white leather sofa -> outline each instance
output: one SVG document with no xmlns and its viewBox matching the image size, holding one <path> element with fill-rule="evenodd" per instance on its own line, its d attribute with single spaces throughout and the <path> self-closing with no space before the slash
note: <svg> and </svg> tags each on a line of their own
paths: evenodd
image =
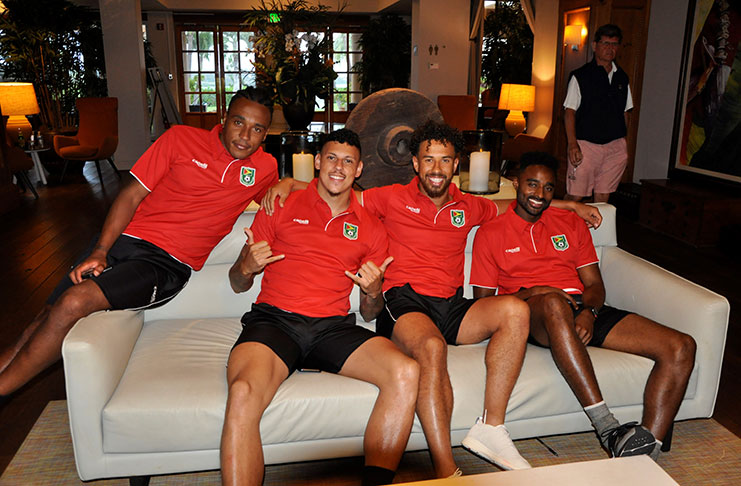
<svg viewBox="0 0 741 486">
<path fill-rule="evenodd" d="M 194 274 L 184 291 L 163 308 L 141 312 L 101 312 L 79 321 L 64 341 L 63 354 L 71 430 L 78 473 L 83 480 L 111 477 L 144 476 L 219 468 L 219 444 L 226 398 L 225 366 L 230 349 L 241 329 L 240 318 L 258 294 L 259 278 L 251 291 L 237 295 L 230 289 L 227 272 L 244 242 L 243 227 L 251 224 L 252 214 L 244 214 L 211 255 L 205 267 Z M 604 220 L 601 228 L 593 233 L 610 305 L 632 310 L 692 335 L 698 344 L 695 367 L 677 419 L 711 417 L 715 403 L 730 308 L 727 299 L 617 248 L 614 206 L 600 205 Z M 375 386 L 331 374 L 297 372 L 283 383 L 261 421 L 265 460 L 268 464 L 362 455 L 362 435 L 377 392 Z M 524 367 L 509 402 L 506 423 L 514 439 L 591 430 L 590 423 L 545 349 L 528 346 Z M 642 357 L 601 349 L 589 350 L 606 401 L 620 421 L 640 420 L 643 390 L 652 362 Z M 482 411 L 485 370 L 483 360 L 485 344 L 449 348 L 449 368 L 455 399 L 451 431 L 453 444 L 458 445 Z M 426 445 L 420 425 L 415 421 L 407 450 L 425 449 Z M 352 299 L 355 311 L 358 307 L 357 289 Z"/>
</svg>

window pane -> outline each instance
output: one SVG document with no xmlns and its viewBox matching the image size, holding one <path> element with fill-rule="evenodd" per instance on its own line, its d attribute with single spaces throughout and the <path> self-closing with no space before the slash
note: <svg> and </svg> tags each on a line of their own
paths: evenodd
<svg viewBox="0 0 741 486">
<path fill-rule="evenodd" d="M 253 86 L 252 87 L 256 86 L 256 75 L 253 73 L 247 73 L 242 75 L 241 84 L 242 88 L 249 86 Z"/>
<path fill-rule="evenodd" d="M 336 93 L 334 96 L 334 102 L 333 107 L 334 111 L 347 111 L 347 93 Z"/>
<path fill-rule="evenodd" d="M 199 91 L 199 86 L 198 81 L 199 77 L 198 74 L 184 74 L 184 81 L 185 91 L 195 92 Z"/>
<path fill-rule="evenodd" d="M 333 49 L 335 52 L 340 51 L 347 51 L 347 38 L 348 34 L 344 33 L 333 33 Z"/>
<path fill-rule="evenodd" d="M 216 102 L 216 94 L 209 94 L 207 95 L 202 95 L 202 104 L 206 105 L 205 110 L 207 112 L 216 112 L 217 107 Z"/>
<path fill-rule="evenodd" d="M 339 73 L 348 71 L 347 60 L 347 54 L 334 54 L 333 57 L 334 63 L 333 67 L 334 71 Z"/>
<path fill-rule="evenodd" d="M 350 103 L 354 103 L 356 104 L 360 102 L 362 98 L 362 93 L 356 92 L 352 92 L 354 93 L 350 93 Z"/>
<path fill-rule="evenodd" d="M 352 51 L 361 51 L 360 42 L 361 34 L 359 33 L 350 33 L 349 36 L 349 50 Z"/>
<path fill-rule="evenodd" d="M 334 82 L 334 89 L 338 91 L 347 91 L 348 89 L 348 75 L 343 73 L 338 75 Z"/>
<path fill-rule="evenodd" d="M 240 89 L 240 75 L 237 73 L 227 73 L 224 75 L 225 81 L 225 92 L 234 92 Z"/>
<path fill-rule="evenodd" d="M 199 53 L 200 65 L 200 71 L 215 71 L 214 54 L 212 53 Z"/>
<path fill-rule="evenodd" d="M 226 99 L 226 105 L 224 106 L 228 107 L 231 100 L 234 95 L 234 93 L 227 93 L 225 97 Z"/>
<path fill-rule="evenodd" d="M 196 31 L 183 31 L 181 34 L 182 50 L 196 50 L 197 48 L 196 35 Z"/>
<path fill-rule="evenodd" d="M 223 51 L 238 51 L 238 32 L 225 32 L 222 34 L 223 42 Z"/>
<path fill-rule="evenodd" d="M 192 71 L 198 71 L 198 54 L 194 52 L 193 53 L 189 53 L 185 52 L 187 53 L 183 53 L 183 72 Z"/>
<path fill-rule="evenodd" d="M 214 34 L 211 32 L 198 32 L 198 44 L 199 50 L 206 51 L 214 51 Z"/>
<path fill-rule="evenodd" d="M 233 53 L 225 53 L 223 57 L 224 61 L 224 71 L 236 72 L 240 71 L 239 66 L 239 54 L 235 52 Z"/>
<path fill-rule="evenodd" d="M 196 94 L 186 95 L 186 103 L 188 112 L 198 112 L 202 111 L 200 103 L 200 95 Z"/>
<path fill-rule="evenodd" d="M 244 51 L 252 49 L 254 43 L 250 40 L 254 36 L 254 32 L 247 31 L 249 32 L 239 32 L 239 50 Z"/>
<path fill-rule="evenodd" d="M 253 71 L 254 69 L 253 63 L 254 59 L 254 53 L 240 53 L 240 65 L 241 71 Z"/>
<path fill-rule="evenodd" d="M 352 70 L 355 65 L 362 60 L 362 54 L 360 53 L 351 53 L 350 55 L 349 70 Z"/>
<path fill-rule="evenodd" d="M 355 91 L 360 91 L 361 89 L 360 82 L 360 78 L 359 74 L 354 74 L 354 73 L 349 75 L 350 82 L 349 89 Z"/>
<path fill-rule="evenodd" d="M 212 93 L 216 91 L 215 74 L 201 74 L 201 92 L 210 92 Z"/>
</svg>

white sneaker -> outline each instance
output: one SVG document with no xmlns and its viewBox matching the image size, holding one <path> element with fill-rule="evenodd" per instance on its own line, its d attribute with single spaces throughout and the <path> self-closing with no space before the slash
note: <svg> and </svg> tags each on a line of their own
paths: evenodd
<svg viewBox="0 0 741 486">
<path fill-rule="evenodd" d="M 457 467 L 453 474 L 447 477 L 446 479 L 453 478 L 461 477 L 463 474 L 461 469 Z"/>
<path fill-rule="evenodd" d="M 475 454 L 493 463 L 503 469 L 508 470 L 530 469 L 532 467 L 519 453 L 514 445 L 506 428 L 504 425 L 493 426 L 486 424 L 480 416 L 476 422 L 462 442 L 463 447 Z"/>
</svg>

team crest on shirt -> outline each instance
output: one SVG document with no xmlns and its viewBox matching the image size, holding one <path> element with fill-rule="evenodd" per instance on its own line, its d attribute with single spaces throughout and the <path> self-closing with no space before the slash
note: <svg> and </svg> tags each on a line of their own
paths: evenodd
<svg viewBox="0 0 741 486">
<path fill-rule="evenodd" d="M 452 225 L 459 228 L 465 225 L 465 214 L 464 210 L 450 210 L 451 221 Z"/>
<path fill-rule="evenodd" d="M 565 235 L 554 235 L 556 236 L 551 236 L 551 240 L 553 245 L 556 250 L 560 251 L 564 251 L 569 248 L 569 244 L 567 240 Z"/>
<path fill-rule="evenodd" d="M 357 240 L 358 236 L 358 226 L 347 222 L 345 222 L 343 228 L 343 234 L 347 239 L 352 240 Z"/>
<path fill-rule="evenodd" d="M 255 177 L 256 171 L 254 168 L 242 166 L 240 173 L 240 182 L 245 186 L 250 186 L 254 185 L 255 181 Z"/>
</svg>

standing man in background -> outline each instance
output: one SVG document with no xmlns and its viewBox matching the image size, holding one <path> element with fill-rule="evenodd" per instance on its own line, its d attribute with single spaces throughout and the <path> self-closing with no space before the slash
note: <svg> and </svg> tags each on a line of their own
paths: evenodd
<svg viewBox="0 0 741 486">
<path fill-rule="evenodd" d="M 628 161 L 626 137 L 627 131 L 627 112 L 633 108 L 628 76 L 614 61 L 622 38 L 621 28 L 612 24 L 607 24 L 598 28 L 592 46 L 594 53 L 593 60 L 571 73 L 564 104 L 565 112 L 564 118 L 568 144 L 567 149 L 568 166 L 567 171 L 567 199 L 579 201 L 594 194 L 594 202 L 607 202 L 610 194 L 616 190 Z"/>
</svg>

